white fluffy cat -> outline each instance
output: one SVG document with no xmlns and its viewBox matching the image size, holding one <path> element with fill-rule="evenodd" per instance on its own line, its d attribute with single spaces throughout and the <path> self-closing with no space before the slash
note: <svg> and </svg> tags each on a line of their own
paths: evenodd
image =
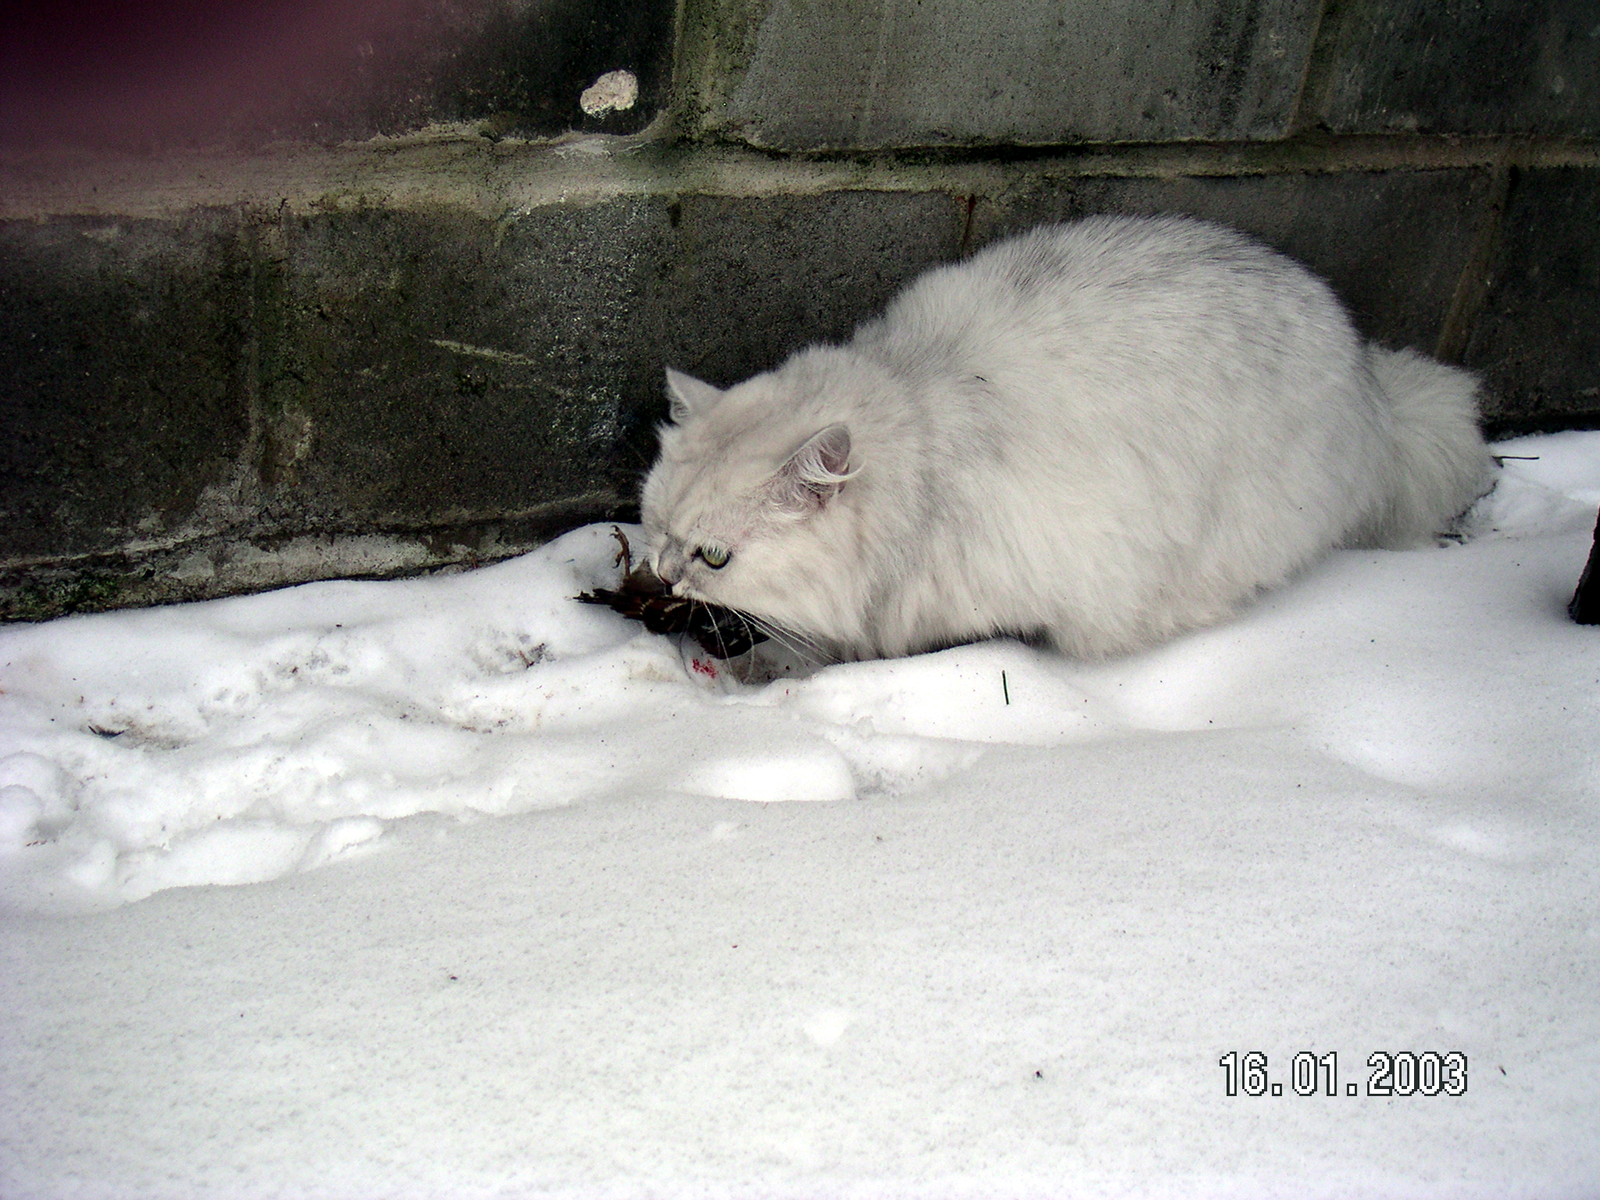
<svg viewBox="0 0 1600 1200">
<path fill-rule="evenodd" d="M 1335 546 L 1403 547 L 1443 531 L 1486 485 L 1488 456 L 1476 423 L 1474 377 L 1413 352 L 1363 344 L 1331 289 L 1300 265 L 1239 233 L 1192 219 L 1098 217 L 1031 231 L 921 276 L 844 346 L 803 349 L 778 368 L 723 391 L 669 369 L 671 416 L 641 498 L 650 565 L 675 593 L 745 612 L 836 659 L 894 656 L 1004 634 L 1042 636 L 1071 656 L 1098 657 L 1131 651 L 1224 618 L 1259 589 L 1272 586 Z"/>
</svg>

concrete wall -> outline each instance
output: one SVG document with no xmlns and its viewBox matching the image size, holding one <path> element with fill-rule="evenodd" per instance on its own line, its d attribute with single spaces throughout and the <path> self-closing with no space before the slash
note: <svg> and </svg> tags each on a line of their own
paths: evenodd
<svg viewBox="0 0 1600 1200">
<path fill-rule="evenodd" d="M 401 0 L 325 6 L 317 19 L 215 44 L 198 16 L 198 47 L 146 46 L 106 85 L 115 42 L 92 43 L 53 76 L 31 58 L 51 48 L 52 27 L 24 28 L 0 87 L 0 609 L 10 617 L 223 594 L 331 575 L 385 575 L 490 562 L 582 521 L 627 515 L 663 408 L 659 372 L 669 363 L 723 384 L 769 366 L 806 341 L 840 337 L 920 270 L 1031 224 L 1103 211 L 1199 213 L 1249 229 L 1308 262 L 1336 284 L 1369 336 L 1425 349 L 1483 372 L 1494 431 L 1600 423 L 1600 18 L 1591 1 L 1197 0 L 1193 3 L 915 0 L 689 0 L 681 3 Z M 579 96 L 599 75 L 626 68 L 639 83 L 626 109 L 585 111 Z"/>
</svg>

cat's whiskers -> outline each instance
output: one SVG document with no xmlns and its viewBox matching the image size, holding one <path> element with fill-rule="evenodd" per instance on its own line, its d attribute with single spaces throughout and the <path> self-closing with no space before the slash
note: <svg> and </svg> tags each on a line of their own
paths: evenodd
<svg viewBox="0 0 1600 1200">
<path fill-rule="evenodd" d="M 799 631 L 782 627 L 754 615 L 741 612 L 741 617 L 774 641 L 786 648 L 811 665 L 818 666 L 829 665 L 837 661 L 837 656 L 825 649 L 820 641 Z"/>
<path fill-rule="evenodd" d="M 825 666 L 839 661 L 837 655 L 827 649 L 820 640 L 795 629 L 784 627 L 745 611 L 726 607 L 687 593 L 674 592 L 691 605 L 691 612 L 697 609 L 721 615 L 722 621 L 735 616 L 748 627 L 757 630 L 767 638 L 781 645 L 812 666 Z M 753 645 L 736 658 L 750 658 L 755 652 Z"/>
</svg>

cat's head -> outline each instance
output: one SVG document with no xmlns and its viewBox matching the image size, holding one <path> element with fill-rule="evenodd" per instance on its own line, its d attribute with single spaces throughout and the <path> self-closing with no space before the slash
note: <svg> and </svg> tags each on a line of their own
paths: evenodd
<svg viewBox="0 0 1600 1200">
<path fill-rule="evenodd" d="M 779 627 L 821 638 L 847 638 L 858 629 L 860 604 L 848 565 L 839 560 L 847 551 L 851 518 L 846 494 L 857 471 L 849 426 L 829 418 L 825 398 L 810 394 L 803 372 L 781 371 L 756 377 L 725 391 L 671 369 L 666 374 L 672 421 L 660 428 L 660 456 L 645 481 L 640 505 L 650 565 L 675 593 L 746 612 Z"/>
</svg>

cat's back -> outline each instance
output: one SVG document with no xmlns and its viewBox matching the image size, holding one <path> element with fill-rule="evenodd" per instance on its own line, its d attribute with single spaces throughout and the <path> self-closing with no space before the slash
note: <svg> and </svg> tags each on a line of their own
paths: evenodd
<svg viewBox="0 0 1600 1200">
<path fill-rule="evenodd" d="M 1100 215 L 1066 223 L 1044 225 L 997 242 L 974 254 L 965 264 L 979 274 L 989 273 L 1026 292 L 1047 291 L 1064 285 L 1070 289 L 1119 288 L 1215 275 L 1220 279 L 1239 269 L 1305 275 L 1303 268 L 1237 230 L 1191 217 Z"/>
<path fill-rule="evenodd" d="M 920 396 L 934 440 L 978 437 L 1015 450 L 1015 466 L 1048 492 L 1052 479 L 1076 489 L 1078 476 L 1038 470 L 1037 458 L 1050 446 L 1094 455 L 1113 472 L 1126 460 L 1148 463 L 1159 448 L 1190 461 L 1197 452 L 1230 453 L 1245 445 L 1358 441 L 1379 420 L 1364 382 L 1363 344 L 1332 289 L 1303 266 L 1238 231 L 1190 218 L 1103 216 L 1033 229 L 923 276 L 857 337 L 857 345 L 891 364 Z M 1189 476 L 1197 487 L 1208 486 L 1204 473 Z"/>
<path fill-rule="evenodd" d="M 1299 264 L 1236 230 L 1187 217 L 1095 216 L 1071 223 L 1042 226 L 991 245 L 965 260 L 928 272 L 897 298 L 880 321 L 862 331 L 866 338 L 909 357 L 994 356 L 1001 362 L 1030 352 L 1079 358 L 1137 352 L 1159 359 L 1169 349 L 1192 368 L 1194 350 L 1208 341 L 1231 341 L 1252 326 L 1268 338 L 1284 330 L 1303 340 L 1310 331 L 1332 350 L 1354 356 L 1359 343 L 1342 307 L 1326 284 Z"/>
</svg>

